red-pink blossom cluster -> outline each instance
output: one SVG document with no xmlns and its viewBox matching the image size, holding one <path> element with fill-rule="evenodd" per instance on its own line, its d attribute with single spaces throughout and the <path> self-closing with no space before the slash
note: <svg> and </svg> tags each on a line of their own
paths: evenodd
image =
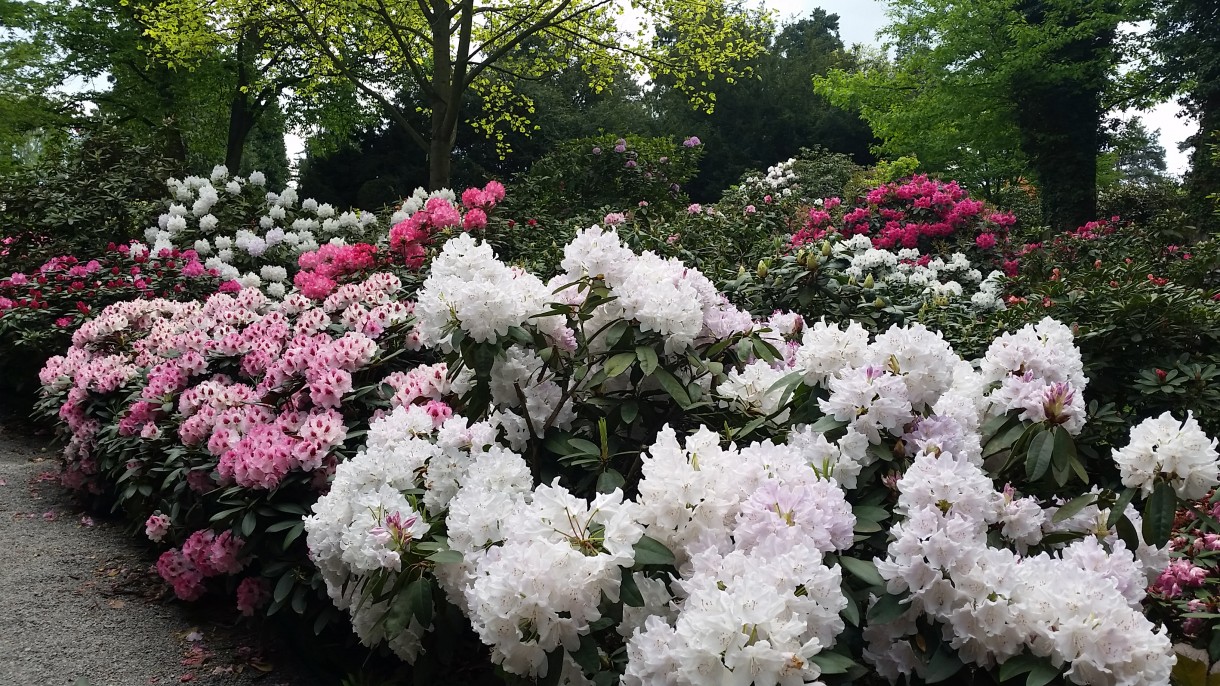
<svg viewBox="0 0 1220 686">
<path fill-rule="evenodd" d="M 53 257 L 37 268 L 27 273 L 18 272 L 0 279 L 0 317 L 24 311 L 46 310 L 48 315 L 53 315 L 59 328 L 66 328 L 97 308 L 119 300 L 160 296 L 169 297 L 185 291 L 185 284 L 203 277 L 215 278 L 217 272 L 205 269 L 194 250 L 162 249 L 158 255 L 150 255 L 144 244 L 133 242 L 125 245 L 108 244 L 106 253 L 96 259 L 84 259 L 68 255 Z M 209 282 L 208 289 L 215 287 L 215 282 Z"/>
<path fill-rule="evenodd" d="M 497 181 L 490 181 L 482 189 L 469 188 L 462 193 L 461 202 L 466 214 L 443 197 L 435 196 L 428 199 L 423 207 L 404 220 L 394 225 L 390 233 L 390 248 L 394 253 L 403 257 L 407 266 L 412 269 L 418 269 L 423 266 L 427 247 L 434 239 L 434 235 L 444 230 L 459 227 L 464 231 L 480 230 L 486 227 L 489 213 L 505 196 L 505 187 Z"/>
<path fill-rule="evenodd" d="M 373 269 L 376 265 L 376 246 L 361 243 L 352 245 L 342 245 L 324 244 L 315 251 L 303 253 L 298 260 L 301 271 L 294 276 L 294 284 L 307 297 L 319 300 L 325 298 L 335 289 L 340 278 Z"/>
<path fill-rule="evenodd" d="M 804 227 L 791 238 L 793 247 L 823 239 L 831 232 L 844 236 L 869 235 L 877 249 L 918 248 L 923 241 L 965 234 L 981 248 L 990 249 L 996 245 L 996 234 L 1004 234 L 1015 224 L 1016 218 L 1013 214 L 996 212 L 984 213 L 985 203 L 970 198 L 956 182 L 944 182 L 918 174 L 907 181 L 884 184 L 869 191 L 864 198 L 864 204 L 844 209 L 837 225 L 831 211 L 843 204 L 840 198 L 825 199 L 820 207 L 811 208 Z"/>
<path fill-rule="evenodd" d="M 237 606 L 238 611 L 244 616 L 253 616 L 255 611 L 269 602 L 272 596 L 268 583 L 263 579 L 256 577 L 247 577 L 240 582 L 236 590 Z"/>
<path fill-rule="evenodd" d="M 203 581 L 210 577 L 235 574 L 243 568 L 245 563 L 239 556 L 245 541 L 228 530 L 218 535 L 213 530 L 207 529 L 194 532 L 180 547 L 165 552 L 159 557 L 156 567 L 159 575 L 173 586 L 176 595 L 183 600 L 195 600 L 202 596 L 205 589 Z"/>
<path fill-rule="evenodd" d="M 1089 222 L 1073 231 L 1070 235 L 1077 238 L 1088 240 L 1093 240 L 1108 235 L 1112 234 L 1121 227 L 1121 220 L 1117 215 L 1108 219 L 1103 219 Z"/>
</svg>

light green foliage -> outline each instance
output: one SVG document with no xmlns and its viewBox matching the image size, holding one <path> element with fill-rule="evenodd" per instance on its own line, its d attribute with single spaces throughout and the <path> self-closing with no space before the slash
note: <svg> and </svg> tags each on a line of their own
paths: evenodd
<svg viewBox="0 0 1220 686">
<path fill-rule="evenodd" d="M 541 78 L 578 61 L 594 93 L 610 86 L 621 70 L 667 77 L 698 106 L 708 110 L 716 105 L 709 85 L 714 78 L 740 78 L 739 63 L 758 54 L 763 46 L 754 38 L 756 26 L 769 22 L 768 15 L 735 10 L 730 3 L 687 0 L 633 0 L 629 9 L 640 18 L 638 31 L 619 28 L 626 6 L 594 0 L 478 1 L 378 0 L 372 4 L 347 0 L 291 0 L 282 4 L 252 4 L 237 0 L 168 0 L 146 14 L 150 34 L 169 61 L 207 52 L 254 22 L 288 23 L 301 39 L 293 47 L 319 78 L 315 85 L 301 84 L 305 94 L 331 79 L 353 83 L 365 104 L 378 106 L 432 158 L 431 182 L 438 186 L 449 179 L 449 156 L 454 146 L 462 99 L 469 93 L 477 94 L 483 105 L 482 114 L 471 123 L 484 135 L 502 142 L 507 132 L 528 132 L 534 117 L 534 101 L 516 86 L 520 80 Z M 412 121 L 412 106 L 431 116 L 431 131 Z M 665 43 L 653 40 L 654 27 L 668 31 Z M 393 94 L 413 94 L 413 101 L 396 101 Z M 283 46 L 269 42 L 265 50 L 280 50 Z"/>
<path fill-rule="evenodd" d="M 1141 16 L 1136 3 L 1119 0 L 1020 2 L 1009 0 L 962 2 L 954 0 L 893 0 L 889 9 L 890 24 L 883 32 L 893 60 L 880 53 L 860 54 L 858 71 L 837 70 L 814 80 L 815 89 L 839 105 L 857 108 L 882 141 L 878 151 L 887 155 L 915 154 L 931 170 L 945 171 L 964 183 L 988 193 L 1022 176 L 1031 177 L 1037 151 L 1030 141 L 1030 127 L 1021 120 L 1022 92 L 1046 88 L 1052 84 L 1086 84 L 1100 94 L 1103 111 L 1120 99 L 1124 85 L 1117 76 L 1118 55 L 1133 47 L 1133 36 L 1119 35 L 1109 50 L 1105 39 L 1121 21 L 1133 21 Z"/>
</svg>

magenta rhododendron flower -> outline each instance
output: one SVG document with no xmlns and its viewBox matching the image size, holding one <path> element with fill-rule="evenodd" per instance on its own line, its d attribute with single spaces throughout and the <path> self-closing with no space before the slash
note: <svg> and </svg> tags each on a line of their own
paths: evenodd
<svg viewBox="0 0 1220 686">
<path fill-rule="evenodd" d="M 265 580 L 255 577 L 247 577 L 240 582 L 236 590 L 236 607 L 243 616 L 253 616 L 256 610 L 267 604 L 271 599 L 271 592 L 268 584 Z"/>
</svg>

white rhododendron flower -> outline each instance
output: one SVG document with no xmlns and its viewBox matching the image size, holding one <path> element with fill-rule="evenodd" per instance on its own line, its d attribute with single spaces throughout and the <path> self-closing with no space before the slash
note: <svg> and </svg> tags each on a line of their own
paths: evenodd
<svg viewBox="0 0 1220 686">
<path fill-rule="evenodd" d="M 1145 494 L 1151 493 L 1158 477 L 1166 479 L 1181 498 L 1189 500 L 1201 498 L 1213 487 L 1220 483 L 1220 456 L 1216 451 L 1217 441 L 1209 438 L 1189 411 L 1185 421 L 1180 422 L 1168 411 L 1158 417 L 1146 419 L 1131 430 L 1129 444 L 1113 452 L 1113 456 L 1125 486 L 1142 489 Z"/>
</svg>

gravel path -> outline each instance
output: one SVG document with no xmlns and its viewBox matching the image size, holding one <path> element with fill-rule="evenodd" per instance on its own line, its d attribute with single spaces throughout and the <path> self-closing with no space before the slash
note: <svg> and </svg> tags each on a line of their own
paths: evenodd
<svg viewBox="0 0 1220 686">
<path fill-rule="evenodd" d="M 291 661 L 253 650 L 250 631 L 189 616 L 200 611 L 166 599 L 163 586 L 148 569 L 155 559 L 117 524 L 82 514 L 53 479 L 56 463 L 44 440 L 17 436 L 0 425 L 0 686 L 138 686 L 189 683 L 213 685 L 314 686 L 315 681 L 291 673 Z"/>
</svg>

